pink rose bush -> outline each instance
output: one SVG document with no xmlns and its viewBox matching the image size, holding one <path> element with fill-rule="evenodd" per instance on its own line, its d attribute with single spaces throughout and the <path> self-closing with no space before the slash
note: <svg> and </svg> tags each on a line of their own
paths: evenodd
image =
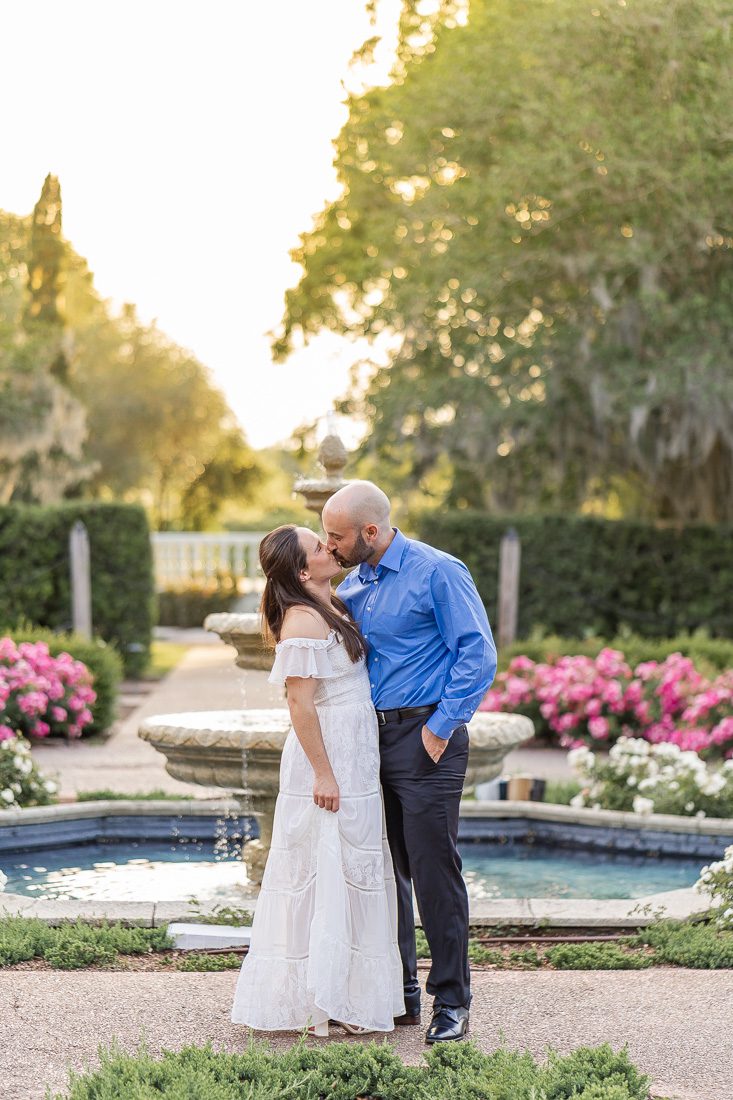
<svg viewBox="0 0 733 1100">
<path fill-rule="evenodd" d="M 522 712 L 534 720 L 538 732 L 551 731 L 563 747 L 572 748 L 580 745 L 611 744 L 623 736 L 640 736 L 652 743 L 671 742 L 684 751 L 693 751 L 711 757 L 733 757 L 733 670 L 726 671 L 710 682 L 701 674 L 690 659 L 674 652 L 662 662 L 643 662 L 632 669 L 618 650 L 603 649 L 596 658 L 566 655 L 543 665 L 522 656 L 513 659 L 505 673 L 500 673 L 481 705 L 481 710 Z"/>
<path fill-rule="evenodd" d="M 53 658 L 45 642 L 26 642 L 16 645 L 10 637 L 0 638 L 0 743 L 19 734 L 29 737 L 45 737 L 53 733 L 77 738 L 94 719 L 90 709 L 96 698 L 88 668 L 65 652 Z"/>
</svg>

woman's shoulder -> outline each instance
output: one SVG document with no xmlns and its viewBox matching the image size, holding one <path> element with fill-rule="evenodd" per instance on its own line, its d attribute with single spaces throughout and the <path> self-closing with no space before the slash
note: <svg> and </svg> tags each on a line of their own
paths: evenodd
<svg viewBox="0 0 733 1100">
<path fill-rule="evenodd" d="M 287 610 L 284 617 L 280 633 L 280 642 L 295 638 L 319 639 L 323 640 L 327 639 L 330 633 L 330 627 L 324 618 L 314 609 L 298 605 L 294 605 Z"/>
</svg>

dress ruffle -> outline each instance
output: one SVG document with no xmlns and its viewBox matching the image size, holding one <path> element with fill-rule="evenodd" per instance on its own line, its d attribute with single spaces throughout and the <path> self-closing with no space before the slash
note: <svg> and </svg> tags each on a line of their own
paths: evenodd
<svg viewBox="0 0 733 1100">
<path fill-rule="evenodd" d="M 273 666 L 268 680 L 272 683 L 283 684 L 289 676 L 304 678 L 329 678 L 336 675 L 333 668 L 328 651 L 335 637 L 333 630 L 327 639 L 295 638 L 287 639 L 277 644 Z"/>
</svg>

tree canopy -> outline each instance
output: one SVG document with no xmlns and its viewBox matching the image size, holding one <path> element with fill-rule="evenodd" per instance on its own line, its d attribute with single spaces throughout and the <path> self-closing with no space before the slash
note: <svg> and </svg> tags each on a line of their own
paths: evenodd
<svg viewBox="0 0 733 1100">
<path fill-rule="evenodd" d="M 152 325 L 143 325 L 130 304 L 116 315 L 95 289 L 87 263 L 63 237 L 61 191 L 57 178 L 48 176 L 32 216 L 24 219 L 0 212 L 0 500 L 52 501 L 71 493 L 139 501 L 146 505 L 156 527 L 192 526 L 199 529 L 210 524 L 227 498 L 249 499 L 261 470 L 220 390 L 213 385 L 209 372 L 197 359 Z"/>
<path fill-rule="evenodd" d="M 457 3 L 441 3 L 430 20 L 413 1 L 404 4 L 399 54 L 391 84 L 349 97 L 349 118 L 335 144 L 342 195 L 324 209 L 293 254 L 304 274 L 289 295 L 277 355 L 325 327 L 353 337 L 389 335 L 393 349 L 388 367 L 374 368 L 365 391 L 355 390 L 347 407 L 366 416 L 371 428 L 365 451 L 378 455 L 402 484 L 430 487 L 440 474 L 449 503 L 512 509 L 534 506 L 586 507 L 615 491 L 627 513 L 677 519 L 733 520 L 733 131 L 729 120 L 733 92 L 733 10 L 726 0 L 539 0 L 528 7 L 505 0 L 471 0 L 467 22 Z"/>
</svg>

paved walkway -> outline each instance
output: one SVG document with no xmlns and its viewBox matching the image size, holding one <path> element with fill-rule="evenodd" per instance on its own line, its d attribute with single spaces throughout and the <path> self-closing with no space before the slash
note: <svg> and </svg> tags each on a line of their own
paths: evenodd
<svg viewBox="0 0 733 1100">
<path fill-rule="evenodd" d="M 268 684 L 266 671 L 241 671 L 234 665 L 234 650 L 215 639 L 217 644 L 206 643 L 197 630 L 186 635 L 197 642 L 189 648 L 179 665 L 150 692 L 141 698 L 141 705 L 123 721 L 117 724 L 107 741 L 91 744 L 83 739 L 74 742 L 51 741 L 34 745 L 34 756 L 42 770 L 59 778 L 61 797 L 72 797 L 77 790 L 108 788 L 130 793 L 160 788 L 171 793 L 192 794 L 198 797 L 220 796 L 221 792 L 182 783 L 166 774 L 164 757 L 136 736 L 141 720 L 149 715 L 191 711 L 280 707 L 285 705 L 282 689 Z M 566 777 L 570 775 L 564 751 L 549 749 L 519 749 L 507 756 L 506 769 L 508 773 L 528 772 L 539 777 Z"/>
<path fill-rule="evenodd" d="M 639 972 L 478 972 L 474 974 L 471 1037 L 488 1052 L 505 1040 L 508 1045 L 542 1058 L 550 1045 L 564 1054 L 579 1046 L 608 1042 L 616 1049 L 628 1044 L 633 1061 L 653 1079 L 652 1095 L 677 1100 L 731 1100 L 733 1089 L 732 973 L 661 969 Z M 135 1049 L 143 1031 L 151 1052 L 211 1040 L 218 1049 L 243 1050 L 247 1033 L 228 1021 L 236 974 L 7 972 L 0 974 L 0 1017 L 3 1021 L 0 1049 L 0 1092 L 5 1100 L 42 1100 L 46 1083 L 56 1090 L 64 1087 L 68 1065 L 80 1071 L 85 1063 L 96 1064 L 97 1046 L 116 1037 L 125 1049 Z M 402 1028 L 389 1039 L 407 1062 L 418 1063 L 425 1049 L 422 1028 Z M 292 1044 L 294 1035 L 266 1035 L 275 1048 Z"/>
</svg>

